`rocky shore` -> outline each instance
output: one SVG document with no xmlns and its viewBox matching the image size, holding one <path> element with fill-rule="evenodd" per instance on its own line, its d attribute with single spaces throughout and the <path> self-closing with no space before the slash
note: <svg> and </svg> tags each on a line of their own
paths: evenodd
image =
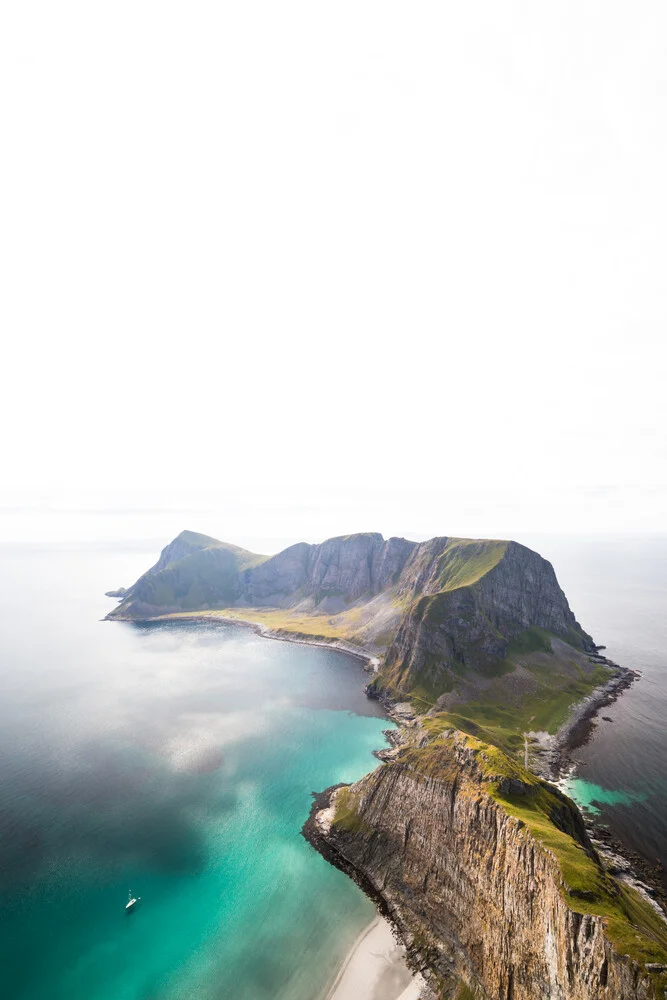
<svg viewBox="0 0 667 1000">
<path fill-rule="evenodd" d="M 215 612 L 201 612 L 193 614 L 177 613 L 140 619 L 132 618 L 114 620 L 124 620 L 148 623 L 164 621 L 173 622 L 208 622 L 238 626 L 251 630 L 265 638 L 305 645 L 324 647 L 346 653 L 362 661 L 364 667 L 369 673 L 376 674 L 381 661 L 378 655 L 363 647 L 345 640 L 299 633 L 286 629 L 271 628 L 261 623 L 219 614 Z"/>
<path fill-rule="evenodd" d="M 573 707 L 568 718 L 558 730 L 544 756 L 547 772 L 543 776 L 556 781 L 570 762 L 572 752 L 588 741 L 593 731 L 595 719 L 603 708 L 615 702 L 619 696 L 641 677 L 640 672 L 619 665 L 605 657 L 597 656 L 595 661 L 614 670 L 614 675 L 603 685 L 593 691 L 589 696 Z"/>
</svg>

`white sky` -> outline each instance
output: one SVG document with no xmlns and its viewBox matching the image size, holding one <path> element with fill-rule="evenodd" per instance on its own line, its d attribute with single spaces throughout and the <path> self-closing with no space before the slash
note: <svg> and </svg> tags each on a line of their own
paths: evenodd
<svg viewBox="0 0 667 1000">
<path fill-rule="evenodd" d="M 0 392 L 2 538 L 96 533 L 86 509 L 148 511 L 118 516 L 131 534 L 160 538 L 188 526 L 236 541 L 313 538 L 355 529 L 407 534 L 503 535 L 525 531 L 664 531 L 667 490 L 665 380 L 667 301 L 667 8 L 663 3 L 573 2 L 274 2 L 5 0 L 0 17 L 0 210 L 2 381 Z M 20 512 L 26 506 L 68 511 L 48 531 Z"/>
</svg>

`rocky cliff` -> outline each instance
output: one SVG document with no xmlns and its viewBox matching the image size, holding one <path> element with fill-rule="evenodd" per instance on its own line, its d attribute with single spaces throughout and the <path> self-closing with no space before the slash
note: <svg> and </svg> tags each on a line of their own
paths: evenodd
<svg viewBox="0 0 667 1000">
<path fill-rule="evenodd" d="M 507 661 L 512 641 L 527 629 L 538 628 L 580 650 L 592 650 L 592 641 L 575 620 L 550 564 L 535 552 L 513 542 L 438 537 L 422 543 L 368 533 L 337 537 L 316 545 L 298 543 L 271 557 L 261 556 L 192 532 L 183 532 L 163 550 L 157 563 L 131 587 L 108 618 L 143 619 L 171 613 L 221 609 L 282 609 L 289 614 L 276 624 L 289 627 L 291 614 L 303 631 L 342 638 L 386 654 L 382 670 L 374 682 L 374 693 L 408 698 L 416 690 L 430 703 L 458 686 L 463 672 L 471 682 L 498 672 L 498 665 Z"/>
<path fill-rule="evenodd" d="M 331 539 L 316 545 L 298 543 L 270 557 L 255 554 L 204 535 L 185 530 L 164 548 L 157 562 L 126 592 L 124 602 L 108 617 L 125 618 L 146 618 L 177 611 L 244 606 L 299 607 L 324 612 L 344 609 L 362 600 L 367 601 L 396 584 L 409 557 L 418 544 L 399 538 L 385 540 L 378 533 L 363 533 Z"/>
<path fill-rule="evenodd" d="M 456 540 L 444 546 L 444 556 L 455 560 L 456 573 L 447 565 L 443 573 L 443 555 L 437 547 L 414 578 L 408 581 L 413 600 L 387 653 L 385 665 L 375 687 L 387 689 L 393 695 L 404 695 L 418 687 L 435 692 L 451 690 L 457 671 L 493 672 L 497 663 L 506 659 L 511 641 L 529 628 L 539 628 L 566 641 L 581 650 L 593 650 L 593 641 L 578 624 L 558 583 L 552 565 L 532 550 L 516 543 L 474 543 Z"/>
<path fill-rule="evenodd" d="M 395 922 L 415 965 L 421 969 L 439 998 L 493 1000 L 663 1000 L 667 979 L 667 928 L 648 902 L 604 873 L 575 806 L 555 789 L 528 773 L 497 749 L 460 733 L 446 732 L 435 739 L 420 729 L 407 745 L 387 754 L 388 761 L 353 786 L 337 788 L 319 797 L 304 833 L 329 860 L 352 876 Z"/>
<path fill-rule="evenodd" d="M 300 543 L 290 547 L 243 574 L 241 601 L 247 605 L 289 607 L 299 604 L 303 608 L 316 608 L 320 611 L 339 611 L 361 600 L 368 600 L 396 584 L 409 557 L 418 544 L 399 538 L 383 539 L 382 535 L 375 533 L 363 533 L 330 539 L 318 545 Z"/>
</svg>

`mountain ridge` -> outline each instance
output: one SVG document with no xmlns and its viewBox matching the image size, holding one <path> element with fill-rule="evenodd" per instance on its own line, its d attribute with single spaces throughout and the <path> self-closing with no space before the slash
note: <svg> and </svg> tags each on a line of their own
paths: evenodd
<svg viewBox="0 0 667 1000">
<path fill-rule="evenodd" d="M 528 630 L 537 628 L 572 647 L 577 669 L 587 672 L 587 655 L 595 649 L 592 640 L 575 619 L 550 563 L 532 550 L 514 541 L 440 536 L 421 542 L 369 532 L 334 537 L 317 544 L 299 542 L 271 556 L 259 555 L 196 532 L 184 531 L 165 547 L 156 563 L 129 588 L 108 619 L 144 620 L 173 614 L 229 612 L 230 616 L 301 633 L 336 637 L 359 644 L 384 661 L 368 692 L 380 697 L 421 699 L 422 707 L 435 705 L 456 690 L 484 688 L 495 674 L 502 675 L 514 641 Z"/>
</svg>

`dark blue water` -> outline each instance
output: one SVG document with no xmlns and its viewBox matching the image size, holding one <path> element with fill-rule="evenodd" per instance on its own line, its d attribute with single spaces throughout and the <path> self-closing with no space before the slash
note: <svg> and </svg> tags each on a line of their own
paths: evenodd
<svg viewBox="0 0 667 1000">
<path fill-rule="evenodd" d="M 2 552 L 0 711 L 0 962 L 4 995 L 29 1000 L 172 1000 L 176 998 L 317 1000 L 352 941 L 374 909 L 352 882 L 324 862 L 299 835 L 315 789 L 359 777 L 375 765 L 371 750 L 382 745 L 387 722 L 361 692 L 365 676 L 358 661 L 336 652 L 268 640 L 236 626 L 178 624 L 143 626 L 99 621 L 112 604 L 103 590 L 136 577 L 148 561 L 145 553 L 4 548 Z M 143 898 L 133 915 L 123 911 L 129 889 Z"/>
<path fill-rule="evenodd" d="M 533 536 L 519 539 L 536 548 L 553 562 L 557 575 L 580 622 L 596 641 L 607 646 L 606 655 L 617 663 L 642 671 L 642 679 L 621 695 L 618 701 L 601 711 L 611 722 L 598 717 L 591 739 L 574 753 L 578 763 L 568 790 L 583 808 L 591 810 L 626 846 L 651 860 L 658 859 L 667 868 L 667 538 L 555 538 Z"/>
</svg>

